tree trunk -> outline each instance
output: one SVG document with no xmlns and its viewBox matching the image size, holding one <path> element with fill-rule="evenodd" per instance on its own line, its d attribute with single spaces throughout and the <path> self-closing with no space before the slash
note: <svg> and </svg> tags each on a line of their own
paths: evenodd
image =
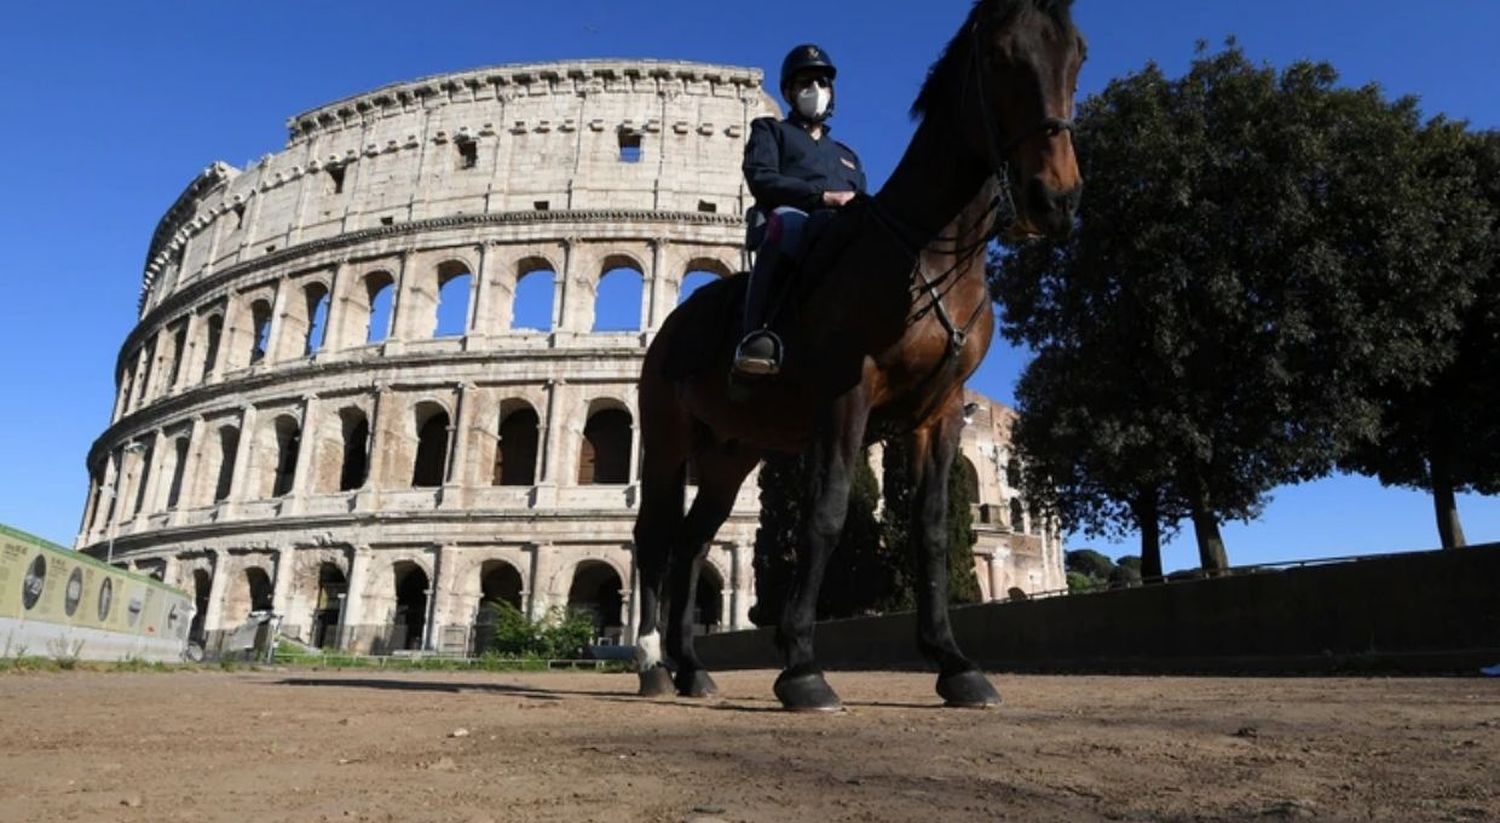
<svg viewBox="0 0 1500 823">
<path fill-rule="evenodd" d="M 1464 547 L 1466 543 L 1457 508 L 1455 492 L 1445 459 L 1439 456 L 1439 451 L 1435 448 L 1429 462 L 1435 511 L 1442 548 L 1449 549 Z"/>
<path fill-rule="evenodd" d="M 1142 582 L 1159 582 L 1163 576 L 1161 553 L 1161 533 L 1156 489 L 1140 492 L 1133 508 L 1140 534 L 1142 564 L 1141 569 Z"/>
<path fill-rule="evenodd" d="M 1219 525 L 1206 490 L 1201 482 L 1194 482 L 1188 487 L 1194 490 L 1192 499 L 1191 514 L 1200 556 L 1200 564 L 1203 571 L 1210 576 L 1215 576 L 1228 568 L 1227 552 L 1219 530 Z"/>
</svg>

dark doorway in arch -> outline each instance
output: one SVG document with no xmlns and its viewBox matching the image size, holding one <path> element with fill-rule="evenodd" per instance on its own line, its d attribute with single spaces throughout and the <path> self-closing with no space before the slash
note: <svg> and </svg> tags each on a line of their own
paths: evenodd
<svg viewBox="0 0 1500 823">
<path fill-rule="evenodd" d="M 446 411 L 436 410 L 429 413 L 425 420 L 419 417 L 418 442 L 412 477 L 412 486 L 417 488 L 438 487 L 443 484 L 446 466 L 446 455 L 448 444 L 449 417 Z"/>
<path fill-rule="evenodd" d="M 265 571 L 259 568 L 252 567 L 245 570 L 245 579 L 248 592 L 249 608 L 251 612 L 260 611 L 270 611 L 273 607 L 273 588 L 271 579 Z"/>
<path fill-rule="evenodd" d="M 237 429 L 226 425 L 219 430 L 220 450 L 219 472 L 217 477 L 213 501 L 216 503 L 227 499 L 230 495 L 238 447 L 239 433 Z"/>
<path fill-rule="evenodd" d="M 519 612 L 523 612 L 523 582 L 519 571 L 508 562 L 495 560 L 485 562 L 481 569 L 481 597 L 475 620 L 472 653 L 477 656 L 493 649 L 498 615 L 496 609 L 499 604 L 505 604 Z"/>
<path fill-rule="evenodd" d="M 205 638 L 204 626 L 208 609 L 211 587 L 211 575 L 201 568 L 193 571 L 194 602 L 196 610 L 190 626 L 189 637 L 190 642 L 202 644 Z"/>
<path fill-rule="evenodd" d="M 580 455 L 579 484 L 627 484 L 630 480 L 630 453 L 632 445 L 631 415 L 622 409 L 605 409 L 590 416 L 585 426 L 583 442 Z"/>
<path fill-rule="evenodd" d="M 699 563 L 698 576 L 693 613 L 693 625 L 696 634 L 705 634 L 721 631 L 724 623 L 722 611 L 723 582 L 717 570 L 710 564 L 705 561 Z"/>
<path fill-rule="evenodd" d="M 529 486 L 535 483 L 539 441 L 539 418 L 536 412 L 528 406 L 505 413 L 500 426 L 492 484 L 504 486 Z"/>
<path fill-rule="evenodd" d="M 339 491 L 351 491 L 363 487 L 366 481 L 368 472 L 368 462 L 369 424 L 363 413 L 354 409 L 346 409 L 341 415 L 343 431 L 343 444 Z"/>
<path fill-rule="evenodd" d="M 621 613 L 623 604 L 623 585 L 619 574 L 607 563 L 599 561 L 583 561 L 575 571 L 568 597 L 568 611 L 572 613 L 587 615 L 594 625 L 594 638 L 607 638 L 609 642 L 618 643 L 622 633 Z"/>
<path fill-rule="evenodd" d="M 207 337 L 204 360 L 202 366 L 201 379 L 206 379 L 215 368 L 223 329 L 223 319 L 221 315 L 215 314 L 208 319 L 207 328 Z"/>
<path fill-rule="evenodd" d="M 318 590 L 310 636 L 314 645 L 320 648 L 338 647 L 340 622 L 342 604 L 348 588 L 346 576 L 335 563 L 325 562 L 319 566 Z"/>
<path fill-rule="evenodd" d="M 272 492 L 272 497 L 280 497 L 292 492 L 300 447 L 300 426 L 294 418 L 284 416 L 277 419 L 275 423 L 276 451 L 276 466 Z"/>
<path fill-rule="evenodd" d="M 1024 517 L 1024 507 L 1020 499 L 1012 497 L 1009 504 L 1010 525 L 1011 531 L 1015 533 L 1023 533 Z"/>
<path fill-rule="evenodd" d="M 395 564 L 393 573 L 396 596 L 396 606 L 390 638 L 390 649 L 421 649 L 423 644 L 427 609 L 429 585 L 427 574 L 415 563 L 402 562 Z"/>
<path fill-rule="evenodd" d="M 168 493 L 167 508 L 172 509 L 177 508 L 180 502 L 188 455 L 189 441 L 187 437 L 179 437 L 174 444 L 173 472 Z"/>
</svg>

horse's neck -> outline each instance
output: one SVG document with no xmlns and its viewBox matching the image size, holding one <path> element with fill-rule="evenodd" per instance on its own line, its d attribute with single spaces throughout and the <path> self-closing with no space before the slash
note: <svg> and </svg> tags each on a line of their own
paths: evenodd
<svg viewBox="0 0 1500 823">
<path fill-rule="evenodd" d="M 882 210 L 893 216 L 911 236 L 904 239 L 918 247 L 924 247 L 968 207 L 984 184 L 988 175 L 982 163 L 973 159 L 963 150 L 948 117 L 939 112 L 929 112 L 917 129 L 902 159 L 875 198 Z"/>
</svg>

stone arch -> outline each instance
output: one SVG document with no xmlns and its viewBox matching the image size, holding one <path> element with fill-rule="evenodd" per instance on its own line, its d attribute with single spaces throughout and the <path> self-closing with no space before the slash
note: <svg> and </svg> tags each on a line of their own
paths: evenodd
<svg viewBox="0 0 1500 823">
<path fill-rule="evenodd" d="M 411 486 L 416 488 L 439 487 L 446 479 L 451 423 L 451 418 L 446 407 L 436 401 L 425 400 L 416 404 L 413 411 L 413 420 L 417 443 L 411 476 Z"/>
<path fill-rule="evenodd" d="M 184 433 L 174 439 L 172 445 L 172 472 L 167 493 L 166 508 L 171 509 L 177 508 L 183 501 L 183 488 L 189 456 L 189 447 L 190 441 L 188 433 Z"/>
<path fill-rule="evenodd" d="M 258 498 L 280 497 L 291 494 L 301 447 L 301 425 L 297 417 L 289 413 L 282 413 L 275 416 L 263 426 L 258 450 L 261 461 L 259 467 L 260 483 L 258 491 Z"/>
<path fill-rule="evenodd" d="M 555 303 L 555 286 L 558 268 L 553 262 L 541 255 L 530 255 L 517 262 L 508 315 L 508 329 L 550 332 L 555 326 L 557 311 Z"/>
<path fill-rule="evenodd" d="M 436 269 L 436 286 L 433 310 L 433 327 L 430 337 L 453 337 L 466 335 L 471 328 L 472 300 L 475 279 L 470 266 L 461 260 L 451 259 L 439 264 Z"/>
<path fill-rule="evenodd" d="M 338 563 L 325 559 L 317 566 L 317 591 L 313 602 L 309 638 L 313 646 L 324 648 L 340 646 L 340 625 L 343 603 L 348 591 L 348 581 L 345 573 Z"/>
<path fill-rule="evenodd" d="M 686 264 L 680 284 L 676 303 L 679 305 L 700 288 L 732 275 L 734 271 L 720 259 L 709 257 L 698 257 L 692 259 Z"/>
<path fill-rule="evenodd" d="M 958 454 L 955 461 L 966 479 L 968 487 L 968 497 L 966 501 L 972 506 L 979 505 L 980 501 L 979 475 L 975 466 L 964 454 Z"/>
<path fill-rule="evenodd" d="M 640 331 L 643 327 L 642 305 L 645 292 L 645 273 L 648 269 L 631 255 L 616 253 L 607 256 L 603 261 L 599 278 L 595 285 L 593 321 L 591 331 L 601 332 Z"/>
<path fill-rule="evenodd" d="M 1009 502 L 1009 524 L 1011 531 L 1018 534 L 1024 532 L 1024 516 L 1025 512 L 1023 504 L 1019 497 L 1012 497 Z"/>
<path fill-rule="evenodd" d="M 352 289 L 347 311 L 351 317 L 363 318 L 351 342 L 354 346 L 384 342 L 391 335 L 395 298 L 395 277 L 384 269 L 375 269 L 360 277 L 359 288 Z"/>
<path fill-rule="evenodd" d="M 212 577 L 209 571 L 198 567 L 191 572 L 192 580 L 192 590 L 196 609 L 190 627 L 189 638 L 191 642 L 203 643 L 205 636 L 205 623 L 208 611 L 210 594 L 212 589 Z"/>
<path fill-rule="evenodd" d="M 270 349 L 271 343 L 270 336 L 273 314 L 272 303 L 263 297 L 252 301 L 249 306 L 250 332 L 249 364 L 255 364 L 264 359 Z"/>
<path fill-rule="evenodd" d="M 593 622 L 595 638 L 619 639 L 623 631 L 624 577 L 612 563 L 604 560 L 589 558 L 581 561 L 574 567 L 568 591 L 567 608 L 569 612 L 586 614 Z"/>
<path fill-rule="evenodd" d="M 323 281 L 313 281 L 303 287 L 301 300 L 298 307 L 301 311 L 297 318 L 299 323 L 297 336 L 303 345 L 299 356 L 310 356 L 325 348 L 327 343 L 327 328 L 328 316 L 331 303 L 331 292 Z"/>
<path fill-rule="evenodd" d="M 214 371 L 217 365 L 224 324 L 224 315 L 220 312 L 216 312 L 206 317 L 204 336 L 204 354 L 200 376 L 200 380 L 206 380 Z"/>
<path fill-rule="evenodd" d="M 271 609 L 274 589 L 271 576 L 266 569 L 252 562 L 243 566 L 237 575 L 230 580 L 223 609 L 224 627 L 231 628 L 241 623 L 254 611 L 265 611 Z"/>
<path fill-rule="evenodd" d="M 631 457 L 634 446 L 634 434 L 633 417 L 629 409 L 619 401 L 601 397 L 591 403 L 584 428 L 578 466 L 578 485 L 621 485 L 631 483 Z"/>
<path fill-rule="evenodd" d="M 395 607 L 392 616 L 392 624 L 388 644 L 391 649 L 423 649 L 427 619 L 427 612 L 431 590 L 430 579 L 426 570 L 422 565 L 412 560 L 397 560 L 391 568 Z"/>
<path fill-rule="evenodd" d="M 352 491 L 363 487 L 368 480 L 370 440 L 370 428 L 369 421 L 363 410 L 357 407 L 346 407 L 339 412 L 341 436 L 341 454 L 338 491 Z"/>
<path fill-rule="evenodd" d="M 540 437 L 541 427 L 539 415 L 533 406 L 525 400 L 509 399 L 500 404 L 498 439 L 492 474 L 492 484 L 499 486 L 530 486 L 536 482 L 538 463 L 540 452 Z"/>
</svg>

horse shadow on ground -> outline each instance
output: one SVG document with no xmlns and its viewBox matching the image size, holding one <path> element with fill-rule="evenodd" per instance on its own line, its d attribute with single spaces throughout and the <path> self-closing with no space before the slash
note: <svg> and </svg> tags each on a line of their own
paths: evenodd
<svg viewBox="0 0 1500 823">
<path fill-rule="evenodd" d="M 501 683 L 462 683 L 384 678 L 351 678 L 287 677 L 266 685 L 302 687 L 346 688 L 455 694 L 466 693 L 484 693 L 517 697 L 530 700 L 554 702 L 571 699 L 583 699 L 626 704 L 673 705 L 696 710 L 751 713 L 783 712 L 781 705 L 773 698 L 745 697 L 696 699 L 688 698 L 654 698 L 628 694 L 559 688 L 549 688 Z M 852 709 L 876 708 L 909 710 L 916 709 L 942 709 L 938 703 L 845 700 L 846 707 Z"/>
</svg>

